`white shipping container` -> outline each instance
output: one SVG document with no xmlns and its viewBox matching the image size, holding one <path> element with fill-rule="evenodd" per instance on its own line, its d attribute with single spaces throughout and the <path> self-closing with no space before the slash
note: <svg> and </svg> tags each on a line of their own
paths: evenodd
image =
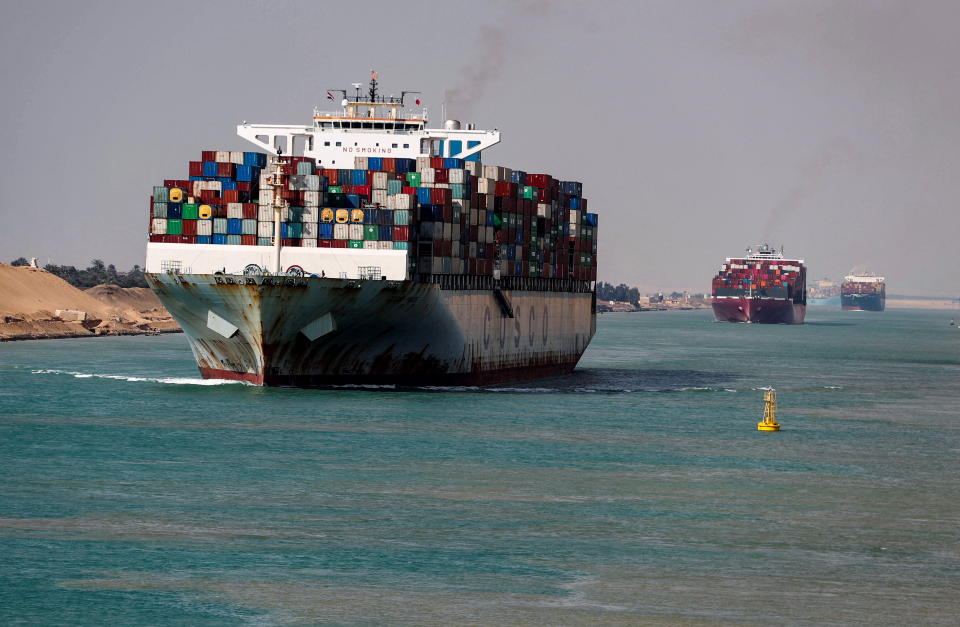
<svg viewBox="0 0 960 627">
<path fill-rule="evenodd" d="M 428 167 L 421 171 L 421 184 L 426 183 L 435 183 L 435 169 Z"/>
<path fill-rule="evenodd" d="M 272 221 L 274 218 L 274 211 L 272 207 L 268 206 L 260 205 L 258 208 L 257 220 L 262 221 Z"/>
<path fill-rule="evenodd" d="M 417 157 L 416 162 L 416 170 L 419 172 L 423 172 L 423 170 L 430 168 L 430 157 Z"/>
<path fill-rule="evenodd" d="M 461 233 L 461 227 L 459 223 L 455 223 L 451 225 L 451 239 L 454 243 L 459 242 Z"/>
<path fill-rule="evenodd" d="M 230 163 L 230 151 L 216 151 L 215 153 L 216 161 L 223 163 Z"/>
<path fill-rule="evenodd" d="M 318 226 L 316 222 L 308 222 L 304 221 L 302 224 L 302 238 L 307 239 L 311 238 L 316 239 L 318 236 Z"/>
<path fill-rule="evenodd" d="M 471 259 L 476 257 L 477 247 L 477 242 L 470 242 L 468 248 L 468 255 Z"/>
<path fill-rule="evenodd" d="M 472 176 L 481 176 L 483 169 L 481 162 L 477 161 L 466 161 L 465 164 L 465 169 L 470 172 Z"/>
<path fill-rule="evenodd" d="M 364 240 L 364 224 L 349 224 L 349 237 L 346 239 L 357 240 Z"/>
<path fill-rule="evenodd" d="M 377 241 L 377 249 L 384 250 L 393 250 L 393 241 Z"/>
<path fill-rule="evenodd" d="M 163 235 L 167 234 L 167 220 L 164 218 L 153 218 L 151 224 L 151 234 L 159 235 Z"/>
<path fill-rule="evenodd" d="M 485 243 L 494 243 L 494 229 L 491 225 L 486 227 L 483 227 L 485 231 Z"/>
<path fill-rule="evenodd" d="M 304 194 L 304 207 L 318 207 L 322 206 L 323 197 L 323 193 L 319 191 L 305 191 Z"/>
<path fill-rule="evenodd" d="M 456 168 L 448 170 L 448 183 L 453 184 L 464 184 L 465 178 L 463 169 Z"/>
<path fill-rule="evenodd" d="M 445 241 L 450 241 L 452 238 L 452 224 L 447 222 L 443 223 L 442 239 Z"/>
<path fill-rule="evenodd" d="M 454 210 L 455 211 L 459 210 L 462 215 L 464 213 L 470 209 L 470 201 L 466 199 L 452 199 L 451 203 Z"/>
<path fill-rule="evenodd" d="M 487 243 L 486 238 L 486 228 L 482 226 L 479 226 L 477 232 L 477 242 L 481 244 Z"/>
<path fill-rule="evenodd" d="M 461 245 L 459 241 L 454 240 L 451 245 L 451 255 L 454 257 L 459 257 L 461 253 Z"/>
<path fill-rule="evenodd" d="M 549 217 L 551 210 L 551 205 L 548 203 L 538 203 L 537 208 L 537 217 Z"/>
<path fill-rule="evenodd" d="M 366 157 L 358 156 L 354 158 L 354 169 L 361 170 L 368 170 L 368 158 Z"/>
<path fill-rule="evenodd" d="M 229 161 L 235 164 L 239 165 L 243 165 L 243 151 L 231 151 L 229 154 L 230 158 Z"/>
<path fill-rule="evenodd" d="M 470 212 L 469 222 L 469 226 L 477 226 L 479 223 L 479 216 L 480 210 L 475 209 L 471 209 Z"/>
<path fill-rule="evenodd" d="M 439 274 L 443 273 L 443 257 L 432 257 L 432 274 Z"/>
<path fill-rule="evenodd" d="M 196 227 L 196 234 L 203 236 L 208 236 L 212 235 L 212 220 L 206 219 L 197 220 Z"/>
<path fill-rule="evenodd" d="M 259 177 L 259 184 L 260 188 L 264 188 L 268 187 L 270 183 L 271 173 L 265 169 L 261 171 Z"/>
<path fill-rule="evenodd" d="M 580 224 L 580 211 L 571 209 L 569 212 L 569 224 Z"/>
<path fill-rule="evenodd" d="M 307 223 L 311 223 L 315 224 L 319 222 L 319 217 L 320 211 L 319 207 L 307 206 L 303 208 L 301 214 L 301 221 L 306 224 Z"/>
<path fill-rule="evenodd" d="M 258 237 L 272 237 L 274 230 L 274 223 L 271 221 L 258 221 L 257 232 Z"/>
<path fill-rule="evenodd" d="M 450 184 L 446 183 L 436 183 L 431 187 L 435 188 L 442 189 L 450 189 Z"/>
<path fill-rule="evenodd" d="M 378 247 L 379 242 L 377 241 L 372 241 L 368 240 L 363 242 L 363 248 L 366 249 L 377 249 Z"/>
<path fill-rule="evenodd" d="M 388 176 L 388 172 L 383 172 L 377 171 L 373 172 L 372 183 L 372 188 L 375 190 L 386 190 L 387 186 Z"/>
<path fill-rule="evenodd" d="M 227 203 L 227 215 L 228 219 L 243 219 L 243 205 L 240 203 Z"/>
<path fill-rule="evenodd" d="M 371 201 L 376 204 L 383 206 L 387 206 L 387 194 L 386 189 L 373 189 L 371 195 Z"/>
<path fill-rule="evenodd" d="M 313 248 L 318 247 L 317 243 L 317 239 L 302 239 L 300 243 L 300 247 Z"/>
<path fill-rule="evenodd" d="M 272 205 L 274 199 L 274 195 L 272 189 L 260 189 L 259 194 L 258 201 L 261 206 L 266 205 Z"/>
<path fill-rule="evenodd" d="M 568 225 L 569 231 L 569 236 L 572 237 L 578 237 L 579 225 L 577 224 L 570 224 Z"/>
<path fill-rule="evenodd" d="M 346 240 L 350 239 L 349 234 L 349 224 L 338 224 L 334 224 L 333 231 L 334 239 L 339 240 Z"/>
</svg>

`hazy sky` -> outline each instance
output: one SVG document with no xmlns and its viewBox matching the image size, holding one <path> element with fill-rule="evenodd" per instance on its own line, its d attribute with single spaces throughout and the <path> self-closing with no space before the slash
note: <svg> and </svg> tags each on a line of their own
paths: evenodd
<svg viewBox="0 0 960 627">
<path fill-rule="evenodd" d="M 165 178 L 186 178 L 187 161 L 199 159 L 201 149 L 253 149 L 234 134 L 237 122 L 309 123 L 313 105 L 325 105 L 325 90 L 364 80 L 375 67 L 385 91 L 420 90 L 437 126 L 445 93 L 450 116 L 503 131 L 503 143 L 485 154 L 484 162 L 583 181 L 591 210 L 600 214 L 599 279 L 657 289 L 706 290 L 719 262 L 764 239 L 807 261 L 812 278 L 837 277 L 861 265 L 887 276 L 889 293 L 960 295 L 960 176 L 960 2 L 825 1 L 471 2 L 46 2 L 4 2 L 0 41 L 0 140 L 0 261 L 24 256 L 83 266 L 96 256 L 125 269 L 144 260 L 150 188 Z"/>
</svg>

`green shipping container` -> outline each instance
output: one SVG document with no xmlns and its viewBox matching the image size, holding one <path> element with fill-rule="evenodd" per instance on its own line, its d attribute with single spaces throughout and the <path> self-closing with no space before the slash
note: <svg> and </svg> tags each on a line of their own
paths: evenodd
<svg viewBox="0 0 960 627">
<path fill-rule="evenodd" d="M 349 240 L 348 247 L 348 248 L 355 249 L 362 249 L 363 247 L 363 240 Z"/>
<path fill-rule="evenodd" d="M 538 193 L 537 188 L 530 186 L 523 186 L 523 198 L 525 199 L 536 200 L 538 197 Z"/>
<path fill-rule="evenodd" d="M 379 238 L 379 227 L 376 225 L 364 225 L 364 240 L 369 241 L 377 241 Z"/>
<path fill-rule="evenodd" d="M 342 194 L 342 187 L 340 186 L 330 186 L 327 191 L 331 194 Z"/>
<path fill-rule="evenodd" d="M 421 183 L 421 173 L 417 172 L 407 172 L 407 179 L 409 186 L 414 187 L 419 187 Z"/>
<path fill-rule="evenodd" d="M 409 242 L 403 241 L 394 241 L 393 244 L 393 250 L 409 250 Z"/>
<path fill-rule="evenodd" d="M 178 219 L 169 219 L 167 222 L 167 234 L 172 235 L 182 235 L 182 220 Z"/>
<path fill-rule="evenodd" d="M 199 205 L 195 203 L 184 203 L 182 206 L 182 219 L 198 219 L 198 209 Z"/>
</svg>

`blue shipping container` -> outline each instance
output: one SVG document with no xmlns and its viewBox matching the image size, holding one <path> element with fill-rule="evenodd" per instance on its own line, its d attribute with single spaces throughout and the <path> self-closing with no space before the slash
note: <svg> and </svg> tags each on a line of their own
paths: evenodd
<svg viewBox="0 0 960 627">
<path fill-rule="evenodd" d="M 417 189 L 417 202 L 420 204 L 426 205 L 430 204 L 431 198 L 431 188 L 419 187 L 415 189 Z"/>
<path fill-rule="evenodd" d="M 352 170 L 352 185 L 367 185 L 367 170 Z"/>
<path fill-rule="evenodd" d="M 511 175 L 511 180 L 515 183 L 522 186 L 526 186 L 526 173 L 522 171 L 514 170 Z"/>
<path fill-rule="evenodd" d="M 416 162 L 414 159 L 404 158 L 397 158 L 395 163 L 396 165 L 396 172 L 399 174 L 404 174 L 416 171 Z"/>
<path fill-rule="evenodd" d="M 379 241 L 391 241 L 393 238 L 393 230 L 391 226 L 379 226 Z"/>
<path fill-rule="evenodd" d="M 570 209 L 579 210 L 580 206 L 580 198 L 576 196 L 571 196 L 569 200 L 570 205 Z"/>
<path fill-rule="evenodd" d="M 217 162 L 203 162 L 202 167 L 202 172 L 204 177 L 217 177 Z"/>
<path fill-rule="evenodd" d="M 464 166 L 464 160 L 457 158 L 444 158 L 444 169 L 462 169 Z M 453 140 L 451 143 L 451 151 L 453 151 L 454 144 L 457 144 L 456 148 L 457 148 L 456 152 L 459 153 L 460 151 L 460 141 Z"/>
<path fill-rule="evenodd" d="M 214 244 L 223 245 L 227 243 L 227 234 L 213 234 L 211 243 Z"/>
<path fill-rule="evenodd" d="M 356 194 L 347 194 L 345 195 L 347 207 L 352 208 L 361 208 L 361 199 L 360 195 Z"/>
<path fill-rule="evenodd" d="M 253 166 L 243 165 L 237 165 L 236 180 L 242 182 L 250 182 L 259 179 L 259 169 Z"/>
<path fill-rule="evenodd" d="M 320 223 L 318 230 L 318 239 L 333 239 L 333 223 Z"/>
<path fill-rule="evenodd" d="M 211 242 L 211 236 L 201 236 L 197 235 L 195 241 L 198 244 L 210 244 Z"/>
<path fill-rule="evenodd" d="M 243 152 L 243 164 L 249 166 L 255 166 L 261 168 L 265 167 L 266 163 L 266 154 L 255 152 Z"/>
<path fill-rule="evenodd" d="M 372 157 L 368 159 L 368 169 L 370 170 L 383 171 L 383 158 Z"/>
<path fill-rule="evenodd" d="M 182 219 L 182 203 L 167 203 L 167 219 Z"/>
<path fill-rule="evenodd" d="M 594 227 L 598 226 L 598 215 L 595 213 L 586 213 L 586 225 Z"/>
<path fill-rule="evenodd" d="M 242 219 L 227 219 L 227 233 L 231 235 L 242 235 Z"/>
</svg>

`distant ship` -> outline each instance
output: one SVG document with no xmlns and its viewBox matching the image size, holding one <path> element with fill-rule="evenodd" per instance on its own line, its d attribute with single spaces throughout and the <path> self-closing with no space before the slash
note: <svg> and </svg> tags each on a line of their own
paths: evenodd
<svg viewBox="0 0 960 627">
<path fill-rule="evenodd" d="M 864 273 L 849 275 L 845 277 L 841 287 L 841 305 L 843 310 L 885 311 L 885 278 Z"/>
<path fill-rule="evenodd" d="M 825 277 L 825 278 L 818 280 L 812 282 L 807 291 L 807 304 L 813 306 L 831 306 L 836 307 L 840 305 L 840 283 Z"/>
<path fill-rule="evenodd" d="M 806 302 L 806 269 L 803 260 L 785 258 L 782 251 L 778 251 L 765 244 L 757 247 L 756 252 L 748 247 L 746 257 L 728 258 L 713 279 L 712 290 L 712 305 L 716 321 L 758 323 L 802 324 L 805 316 Z"/>
</svg>

